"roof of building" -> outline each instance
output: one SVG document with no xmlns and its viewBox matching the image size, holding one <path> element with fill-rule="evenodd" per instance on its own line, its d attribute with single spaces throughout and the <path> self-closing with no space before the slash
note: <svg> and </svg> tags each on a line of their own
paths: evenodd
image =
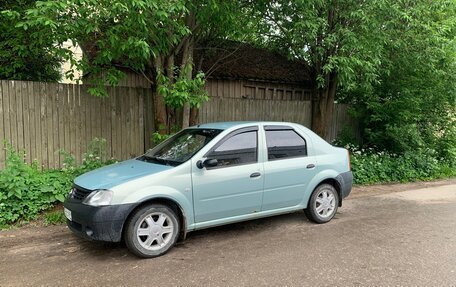
<svg viewBox="0 0 456 287">
<path fill-rule="evenodd" d="M 255 47 L 246 43 L 234 42 L 224 42 L 228 44 L 218 47 L 214 47 L 203 45 L 195 50 L 195 67 L 200 67 L 202 71 L 206 73 L 208 77 L 215 78 L 258 80 L 274 82 L 302 84 L 309 85 L 310 81 L 308 66 L 304 63 L 299 61 L 293 61 L 284 56 L 266 49 Z"/>
<path fill-rule="evenodd" d="M 244 80 L 255 80 L 271 82 L 295 84 L 310 86 L 309 66 L 303 61 L 291 60 L 281 54 L 262 48 L 256 47 L 250 44 L 240 42 L 223 40 L 213 40 L 208 43 L 198 43 L 194 52 L 194 58 L 195 68 L 203 71 L 209 78 Z M 97 50 L 96 41 L 84 44 L 84 52 L 89 55 L 89 58 L 94 56 Z M 124 63 L 125 59 L 112 61 L 118 63 Z"/>
</svg>

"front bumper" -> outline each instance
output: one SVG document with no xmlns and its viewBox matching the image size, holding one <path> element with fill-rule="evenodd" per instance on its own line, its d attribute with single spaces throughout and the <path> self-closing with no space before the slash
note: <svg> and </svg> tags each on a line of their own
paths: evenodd
<svg viewBox="0 0 456 287">
<path fill-rule="evenodd" d="M 71 211 L 72 220 L 67 220 L 67 224 L 71 231 L 77 235 L 86 239 L 99 241 L 116 242 L 121 241 L 122 235 L 122 231 L 125 221 L 132 210 L 135 208 L 136 204 L 127 204 L 95 207 L 83 204 L 81 201 L 71 199 L 67 199 L 64 203 L 64 207 Z"/>
</svg>

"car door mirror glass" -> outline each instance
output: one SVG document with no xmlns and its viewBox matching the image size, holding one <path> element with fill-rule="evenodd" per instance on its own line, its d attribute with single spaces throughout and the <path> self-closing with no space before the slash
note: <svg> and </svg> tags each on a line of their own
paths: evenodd
<svg viewBox="0 0 456 287">
<path fill-rule="evenodd" d="M 204 167 L 214 167 L 218 165 L 218 160 L 216 159 L 206 159 L 203 163 Z"/>
</svg>

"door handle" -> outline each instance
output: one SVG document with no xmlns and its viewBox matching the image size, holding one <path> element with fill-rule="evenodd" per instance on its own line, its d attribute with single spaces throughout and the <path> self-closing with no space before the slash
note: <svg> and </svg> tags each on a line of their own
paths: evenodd
<svg viewBox="0 0 456 287">
<path fill-rule="evenodd" d="M 256 173 L 252 173 L 250 176 L 250 178 L 253 178 L 261 176 L 261 173 L 259 172 L 254 172 Z"/>
<path fill-rule="evenodd" d="M 308 164 L 306 168 L 309 169 L 311 169 L 315 167 L 315 164 Z"/>
</svg>

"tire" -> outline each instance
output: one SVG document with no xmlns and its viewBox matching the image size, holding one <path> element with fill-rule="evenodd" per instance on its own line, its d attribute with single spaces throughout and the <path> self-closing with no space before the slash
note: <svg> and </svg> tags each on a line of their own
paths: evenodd
<svg viewBox="0 0 456 287">
<path fill-rule="evenodd" d="M 171 249 L 177 240 L 180 229 L 180 226 L 178 218 L 176 214 L 170 207 L 159 204 L 150 204 L 138 209 L 129 219 L 126 224 L 126 230 L 124 235 L 124 239 L 127 247 L 132 253 L 140 257 L 149 258 L 160 256 L 164 254 Z"/>
<path fill-rule="evenodd" d="M 327 184 L 321 184 L 314 190 L 309 201 L 308 206 L 304 211 L 308 219 L 316 223 L 320 224 L 329 222 L 335 215 L 337 211 L 339 204 L 339 198 L 338 194 L 336 190 L 333 185 Z"/>
</svg>

